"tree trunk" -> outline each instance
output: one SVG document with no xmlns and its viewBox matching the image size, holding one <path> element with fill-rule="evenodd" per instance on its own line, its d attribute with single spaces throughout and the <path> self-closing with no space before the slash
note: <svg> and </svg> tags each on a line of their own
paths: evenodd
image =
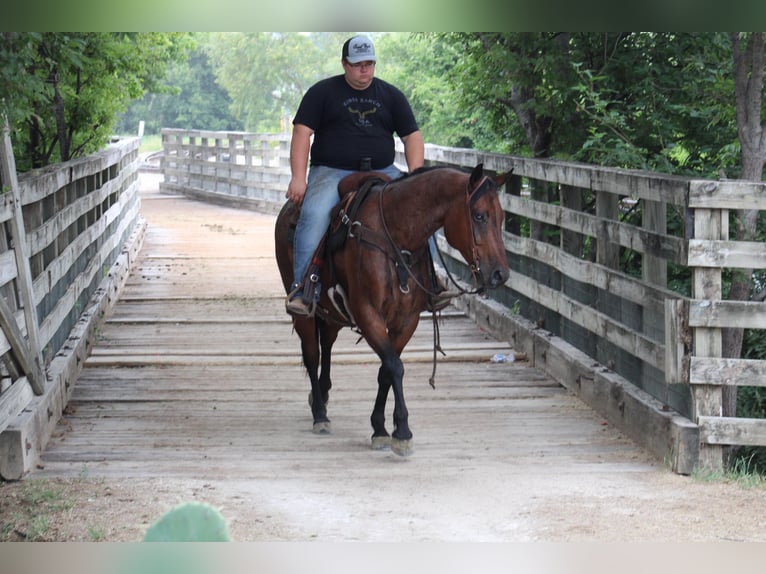
<svg viewBox="0 0 766 574">
<path fill-rule="evenodd" d="M 54 71 L 50 74 L 49 81 L 54 85 L 54 114 L 56 123 L 60 154 L 61 156 L 60 161 L 67 161 L 71 158 L 70 139 L 68 135 L 65 111 L 65 106 L 64 99 L 60 90 L 59 77 L 58 72 Z"/>
<path fill-rule="evenodd" d="M 741 43 L 746 38 L 740 33 L 731 33 L 734 69 L 735 91 L 738 137 L 740 142 L 742 170 L 741 179 L 751 181 L 761 182 L 766 154 L 766 141 L 764 137 L 764 127 L 761 122 L 761 109 L 763 89 L 764 63 L 764 32 L 750 33 L 746 39 L 747 43 L 743 52 Z M 754 210 L 739 210 L 735 213 L 736 223 L 734 231 L 735 239 L 739 241 L 753 241 L 756 236 L 758 212 Z M 752 269 L 736 269 L 733 274 L 728 300 L 749 300 L 752 283 Z M 723 329 L 722 338 L 722 352 L 724 357 L 737 358 L 741 356 L 744 330 L 740 328 Z M 723 416 L 736 416 L 736 386 L 724 386 Z"/>
</svg>

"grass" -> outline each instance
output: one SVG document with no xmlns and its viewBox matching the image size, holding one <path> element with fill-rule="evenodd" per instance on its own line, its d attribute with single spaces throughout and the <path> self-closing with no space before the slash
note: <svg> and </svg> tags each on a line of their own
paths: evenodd
<svg viewBox="0 0 766 574">
<path fill-rule="evenodd" d="M 3 520 L 0 530 L 3 540 L 45 541 L 48 537 L 52 515 L 65 512 L 73 507 L 73 503 L 66 497 L 62 488 L 54 485 L 46 480 L 31 480 L 23 483 L 16 497 L 19 503 L 18 508 Z"/>
<path fill-rule="evenodd" d="M 161 136 L 158 134 L 154 135 L 143 135 L 139 149 L 139 153 L 151 152 L 158 151 L 162 149 L 162 143 Z"/>
<path fill-rule="evenodd" d="M 107 530 L 103 527 L 99 525 L 89 525 L 87 529 L 88 531 L 88 535 L 91 541 L 97 542 L 106 540 L 107 534 Z"/>
<path fill-rule="evenodd" d="M 139 148 L 139 154 L 158 151 L 162 150 L 162 140 L 160 134 L 144 134 L 141 139 L 141 142 Z M 136 134 L 123 134 L 118 137 L 127 139 L 136 137 Z"/>
<path fill-rule="evenodd" d="M 54 540 L 61 535 L 56 525 L 67 521 L 67 513 L 77 505 L 77 496 L 68 491 L 65 487 L 47 479 L 31 479 L 17 483 L 0 484 L 0 542 L 17 541 L 39 542 Z M 96 542 L 107 540 L 109 529 L 97 523 L 90 523 L 84 532 L 75 536 L 79 539 Z M 85 480 L 84 472 L 78 481 Z"/>
<path fill-rule="evenodd" d="M 708 468 L 696 468 L 692 474 L 692 477 L 703 482 L 733 482 L 745 488 L 757 488 L 766 489 L 766 476 L 758 472 L 752 456 L 749 458 L 737 458 L 731 468 L 722 470 L 712 470 Z"/>
</svg>

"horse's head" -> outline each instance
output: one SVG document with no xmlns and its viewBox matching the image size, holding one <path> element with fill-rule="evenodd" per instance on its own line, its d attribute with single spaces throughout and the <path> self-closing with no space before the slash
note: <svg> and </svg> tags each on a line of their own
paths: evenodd
<svg viewBox="0 0 766 574">
<path fill-rule="evenodd" d="M 445 219 L 444 230 L 447 241 L 460 252 L 471 267 L 472 274 L 479 288 L 487 287 L 494 288 L 503 285 L 510 275 L 505 248 L 502 238 L 502 226 L 504 215 L 498 196 L 498 188 L 504 184 L 511 172 L 495 176 L 484 175 L 483 164 L 478 164 L 468 178 L 465 193 L 465 201 L 463 205 L 456 204 L 450 211 Z"/>
</svg>

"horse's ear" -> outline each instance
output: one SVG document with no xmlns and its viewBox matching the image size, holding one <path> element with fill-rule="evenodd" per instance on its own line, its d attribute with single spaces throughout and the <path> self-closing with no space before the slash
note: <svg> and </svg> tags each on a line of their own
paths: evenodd
<svg viewBox="0 0 766 574">
<path fill-rule="evenodd" d="M 507 172 L 502 174 L 498 174 L 494 179 L 496 184 L 498 187 L 502 187 L 507 181 L 513 172 L 513 168 L 512 168 Z"/>
<path fill-rule="evenodd" d="M 473 170 L 469 179 L 469 187 L 472 189 L 480 181 L 483 176 L 483 163 L 479 163 Z"/>
</svg>

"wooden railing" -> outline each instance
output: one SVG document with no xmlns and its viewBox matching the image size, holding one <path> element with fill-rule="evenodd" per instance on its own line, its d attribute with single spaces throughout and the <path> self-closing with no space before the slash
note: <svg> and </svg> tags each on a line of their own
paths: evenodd
<svg viewBox="0 0 766 574">
<path fill-rule="evenodd" d="M 426 145 L 427 163 L 471 168 L 478 163 L 495 172 L 514 171 L 501 199 L 506 215 L 504 236 L 512 272 L 505 286 L 486 299 L 462 297 L 458 302 L 481 326 L 506 339 L 616 425 L 679 472 L 688 473 L 699 465 L 720 469 L 724 460 L 721 445 L 766 445 L 766 421 L 721 418 L 721 386 L 727 384 L 764 386 L 766 361 L 721 359 L 721 329 L 730 326 L 766 329 L 766 304 L 722 302 L 721 273 L 725 267 L 766 267 L 766 246 L 759 243 L 735 243 L 727 240 L 728 209 L 765 209 L 764 185 L 703 180 Z M 165 191 L 250 206 L 273 214 L 282 206 L 289 175 L 289 135 L 163 130 Z M 446 269 L 469 280 L 462 257 L 440 237 L 439 248 L 447 254 Z M 401 145 L 396 158 L 404 165 Z"/>
<path fill-rule="evenodd" d="M 2 329 L 0 344 L 2 383 L 0 390 L 0 477 L 7 479 L 17 479 L 34 465 L 67 403 L 76 379 L 92 343 L 92 335 L 101 317 L 116 298 L 119 289 L 126 279 L 142 233 L 137 175 L 139 138 L 118 142 L 97 154 L 17 176 L 7 125 L 0 143 L 0 173 L 3 193 L 0 198 L 0 322 Z"/>
<path fill-rule="evenodd" d="M 666 302 L 669 330 L 683 335 L 672 338 L 674 345 L 668 349 L 668 379 L 691 385 L 694 399 L 694 420 L 699 425 L 701 442 L 705 445 L 700 454 L 700 465 L 720 467 L 722 445 L 766 446 L 766 420 L 722 417 L 722 387 L 727 386 L 766 387 L 766 359 L 722 358 L 722 328 L 766 329 L 766 303 L 758 301 L 722 301 L 723 284 L 721 272 L 725 269 L 766 269 L 766 245 L 761 242 L 729 241 L 729 210 L 766 210 L 766 188 L 763 184 L 734 181 L 691 181 L 689 187 L 688 206 L 693 216 L 693 234 L 688 243 L 688 265 L 692 272 L 693 298 Z"/>
<path fill-rule="evenodd" d="M 289 134 L 258 134 L 238 132 L 218 132 L 163 129 L 162 133 L 163 153 L 161 164 L 164 180 L 160 185 L 163 191 L 169 193 L 183 193 L 190 196 L 229 204 L 244 205 L 263 211 L 275 212 L 282 207 L 278 197 L 284 196 L 289 180 Z"/>
</svg>

